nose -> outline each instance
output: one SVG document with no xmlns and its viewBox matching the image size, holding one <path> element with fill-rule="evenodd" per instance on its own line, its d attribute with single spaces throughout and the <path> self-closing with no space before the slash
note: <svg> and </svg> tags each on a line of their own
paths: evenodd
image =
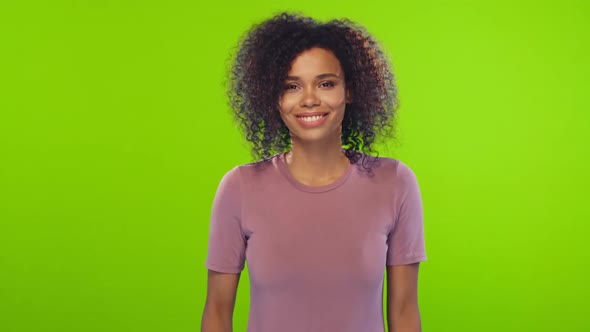
<svg viewBox="0 0 590 332">
<path fill-rule="evenodd" d="M 309 89 L 305 91 L 304 91 L 301 98 L 300 103 L 300 107 L 311 107 L 320 105 L 320 101 L 313 89 Z"/>
</svg>

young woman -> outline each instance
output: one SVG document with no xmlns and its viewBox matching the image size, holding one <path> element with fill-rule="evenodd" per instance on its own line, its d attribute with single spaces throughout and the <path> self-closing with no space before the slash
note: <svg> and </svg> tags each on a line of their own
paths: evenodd
<svg viewBox="0 0 590 332">
<path fill-rule="evenodd" d="M 248 332 L 384 332 L 383 304 L 384 273 L 387 277 L 387 323 L 390 331 L 418 332 L 422 329 L 417 299 L 418 263 L 426 260 L 421 196 L 414 171 L 397 159 L 369 156 L 378 134 L 391 138 L 394 127 L 392 123 L 397 106 L 396 91 L 388 62 L 378 44 L 361 26 L 347 20 L 335 20 L 323 23 L 298 15 L 282 13 L 252 28 L 241 42 L 230 73 L 229 96 L 238 121 L 242 127 L 258 161 L 233 168 L 221 180 L 213 203 L 206 266 L 208 270 L 208 290 L 202 325 L 203 332 L 232 331 L 232 317 L 240 274 L 246 261 L 251 284 Z"/>
</svg>

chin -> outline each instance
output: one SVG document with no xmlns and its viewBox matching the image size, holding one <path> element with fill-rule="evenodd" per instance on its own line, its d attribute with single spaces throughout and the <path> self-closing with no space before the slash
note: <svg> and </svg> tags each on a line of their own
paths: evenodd
<svg viewBox="0 0 590 332">
<path fill-rule="evenodd" d="M 321 132 L 309 132 L 299 133 L 291 131 L 292 139 L 296 139 L 297 141 L 304 142 L 314 142 L 329 141 L 333 139 L 336 134 L 340 140 L 341 132 L 337 129 L 328 133 L 322 130 Z M 329 133 L 334 133 L 332 135 Z"/>
</svg>

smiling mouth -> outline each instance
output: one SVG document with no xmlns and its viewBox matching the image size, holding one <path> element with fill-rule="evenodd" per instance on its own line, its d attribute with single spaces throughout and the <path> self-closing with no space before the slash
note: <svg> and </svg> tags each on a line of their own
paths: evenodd
<svg viewBox="0 0 590 332">
<path fill-rule="evenodd" d="M 311 115 L 313 116 L 307 115 L 297 115 L 296 117 L 306 122 L 313 122 L 318 120 L 326 116 L 327 116 L 328 113 L 323 113 L 325 114 Z"/>
</svg>

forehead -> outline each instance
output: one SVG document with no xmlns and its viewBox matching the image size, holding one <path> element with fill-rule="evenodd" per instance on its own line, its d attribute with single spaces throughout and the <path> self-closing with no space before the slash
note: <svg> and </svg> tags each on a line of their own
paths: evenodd
<svg viewBox="0 0 590 332">
<path fill-rule="evenodd" d="M 339 61 L 332 51 L 321 48 L 315 47 L 300 53 L 293 61 L 288 74 L 290 75 L 303 77 L 308 76 L 314 76 L 326 73 L 331 73 L 341 75 L 342 73 L 342 69 Z"/>
</svg>

